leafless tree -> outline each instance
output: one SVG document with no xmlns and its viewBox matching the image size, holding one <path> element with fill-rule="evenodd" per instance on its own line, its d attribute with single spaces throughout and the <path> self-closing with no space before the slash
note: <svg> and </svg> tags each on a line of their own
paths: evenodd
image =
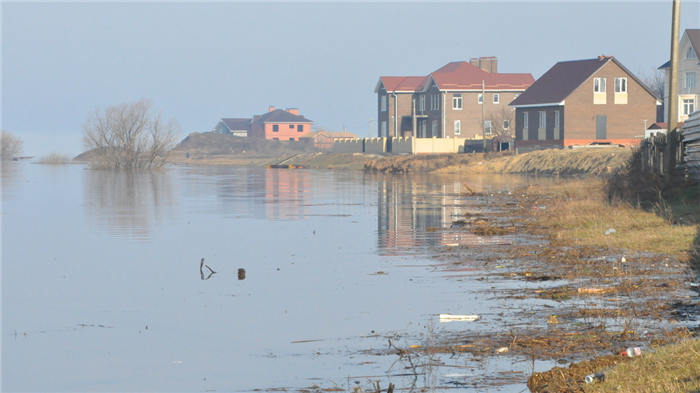
<svg viewBox="0 0 700 393">
<path fill-rule="evenodd" d="M 88 118 L 84 124 L 83 142 L 86 149 L 93 152 L 91 160 L 95 167 L 102 168 L 132 170 L 156 168 L 165 165 L 168 153 L 175 145 L 181 128 L 174 119 L 166 122 L 161 119 L 161 113 L 152 113 L 152 103 L 146 98 L 133 103 L 110 106 L 106 110 L 96 109 Z"/>
<path fill-rule="evenodd" d="M 665 89 L 665 73 L 662 71 L 652 67 L 649 71 L 640 71 L 638 74 L 639 79 L 648 87 L 662 100 L 664 99 Z"/>
<path fill-rule="evenodd" d="M 16 156 L 22 152 L 23 148 L 23 140 L 8 131 L 2 130 L 2 133 L 0 141 L 1 149 L 1 161 L 7 161 L 11 160 Z"/>
<path fill-rule="evenodd" d="M 491 121 L 491 136 L 510 135 L 514 134 L 515 118 L 515 111 L 506 105 L 502 105 L 491 111 L 486 117 L 486 119 Z"/>
</svg>

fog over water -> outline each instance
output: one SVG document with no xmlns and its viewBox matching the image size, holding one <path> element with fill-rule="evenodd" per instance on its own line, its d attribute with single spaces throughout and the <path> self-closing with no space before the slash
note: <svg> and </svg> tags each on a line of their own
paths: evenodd
<svg viewBox="0 0 700 393">
<path fill-rule="evenodd" d="M 403 368 L 396 365 L 397 357 L 372 354 L 387 348 L 387 335 L 397 338 L 451 330 L 480 331 L 494 327 L 488 317 L 477 323 L 438 323 L 437 313 L 492 315 L 508 305 L 479 294 L 489 284 L 478 282 L 479 268 L 458 279 L 434 271 L 434 250 L 455 244 L 480 244 L 504 240 L 446 231 L 427 231 L 432 227 L 449 227 L 452 220 L 469 211 L 474 200 L 465 196 L 462 183 L 481 190 L 507 191 L 534 180 L 523 177 L 387 176 L 348 171 L 288 170 L 237 167 L 171 166 L 164 170 L 134 174 L 89 170 L 81 165 L 49 166 L 10 162 L 2 165 L 2 391 L 242 391 L 271 388 L 352 388 L 358 380 L 363 387 L 374 379 L 404 387 L 446 385 L 468 366 L 477 377 L 500 370 L 530 370 L 513 358 L 485 365 L 463 358 L 458 369 L 442 367 L 429 376 L 407 377 Z M 502 391 L 521 391 L 524 384 L 503 386 Z M 238 269 L 246 269 L 245 280 L 238 279 Z M 207 266 L 200 272 L 201 257 Z"/>
</svg>

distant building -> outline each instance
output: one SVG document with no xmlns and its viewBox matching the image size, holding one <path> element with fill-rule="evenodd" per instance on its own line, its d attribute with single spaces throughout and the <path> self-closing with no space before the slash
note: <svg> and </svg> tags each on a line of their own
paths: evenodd
<svg viewBox="0 0 700 393">
<path fill-rule="evenodd" d="M 629 145 L 637 145 L 644 136 L 647 127 L 656 121 L 656 106 L 661 104 L 658 97 L 643 83 L 616 59 L 610 56 L 602 56 L 593 59 L 558 62 L 521 95 L 511 102 L 510 106 L 516 109 L 515 131 L 516 137 L 515 146 L 522 151 L 550 148 L 561 148 L 573 145 L 587 145 L 593 142 Z"/>
<path fill-rule="evenodd" d="M 250 118 L 222 118 L 213 129 L 213 132 L 242 137 L 249 137 L 279 140 L 298 140 L 301 135 L 310 131 L 313 122 L 298 114 L 298 109 L 292 108 L 285 110 L 279 110 L 270 105 L 268 113 Z"/>
<path fill-rule="evenodd" d="M 484 132 L 488 135 L 492 134 L 491 115 L 503 107 L 528 88 L 535 81 L 531 74 L 497 73 L 497 57 L 482 57 L 464 61 L 450 63 L 426 76 L 411 76 L 405 77 L 381 76 L 375 87 L 378 101 L 378 128 L 380 137 L 402 137 L 415 136 L 421 138 L 471 138 L 482 135 L 482 105 L 485 113 Z"/>
<path fill-rule="evenodd" d="M 700 29 L 686 29 L 682 36 L 679 44 L 678 75 L 678 89 L 677 93 L 678 107 L 678 117 L 677 121 L 685 121 L 693 111 L 698 110 L 698 100 L 700 97 L 700 89 L 698 86 L 698 74 L 700 74 L 700 61 L 697 56 L 700 52 Z M 670 61 L 659 67 L 659 69 L 665 71 L 664 94 L 664 107 L 668 108 L 670 76 Z M 664 115 L 664 122 L 668 122 L 668 114 L 665 110 Z"/>
<path fill-rule="evenodd" d="M 248 136 L 256 138 L 261 138 L 275 140 L 287 140 L 291 141 L 298 140 L 301 135 L 310 130 L 313 122 L 298 114 L 298 109 L 292 108 L 285 110 L 276 109 L 271 105 L 267 114 L 254 116 L 251 123 L 251 127 Z"/>
<path fill-rule="evenodd" d="M 249 132 L 252 119 L 234 118 L 222 118 L 213 130 L 215 132 L 223 134 L 227 134 L 235 136 L 243 137 L 247 137 Z"/>
</svg>

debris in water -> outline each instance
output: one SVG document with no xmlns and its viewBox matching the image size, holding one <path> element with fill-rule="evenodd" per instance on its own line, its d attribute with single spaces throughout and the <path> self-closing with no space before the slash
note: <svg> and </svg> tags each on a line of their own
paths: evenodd
<svg viewBox="0 0 700 393">
<path fill-rule="evenodd" d="M 245 269 L 241 268 L 239 268 L 238 271 L 238 280 L 244 280 L 246 277 L 246 273 Z"/>
<path fill-rule="evenodd" d="M 442 322 L 463 321 L 476 321 L 480 318 L 479 317 L 478 315 L 461 315 L 443 314 L 439 314 L 439 321 Z"/>
</svg>

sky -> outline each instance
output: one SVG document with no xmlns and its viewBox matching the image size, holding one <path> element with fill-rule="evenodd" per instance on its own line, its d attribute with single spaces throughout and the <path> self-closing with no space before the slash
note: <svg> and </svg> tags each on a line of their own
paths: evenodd
<svg viewBox="0 0 700 393">
<path fill-rule="evenodd" d="M 175 118 L 182 128 L 182 139 L 190 133 L 211 131 L 222 117 L 248 118 L 268 112 L 269 105 L 280 109 L 295 108 L 319 128 L 368 136 L 370 118 L 377 118 L 377 99 L 374 89 L 380 76 L 425 76 L 452 61 L 467 61 L 472 57 L 497 56 L 499 73 L 530 73 L 537 79 L 557 62 L 613 55 L 634 74 L 650 73 L 669 59 L 672 0 L 652 2 L 553 2 L 311 2 L 25 2 L 2 1 L 2 87 L 0 127 L 24 139 L 24 155 L 41 157 L 53 151 L 74 156 L 82 152 L 82 125 L 93 110 L 148 98 L 165 119 Z M 700 0 L 682 0 L 681 30 L 700 27 Z"/>
</svg>

